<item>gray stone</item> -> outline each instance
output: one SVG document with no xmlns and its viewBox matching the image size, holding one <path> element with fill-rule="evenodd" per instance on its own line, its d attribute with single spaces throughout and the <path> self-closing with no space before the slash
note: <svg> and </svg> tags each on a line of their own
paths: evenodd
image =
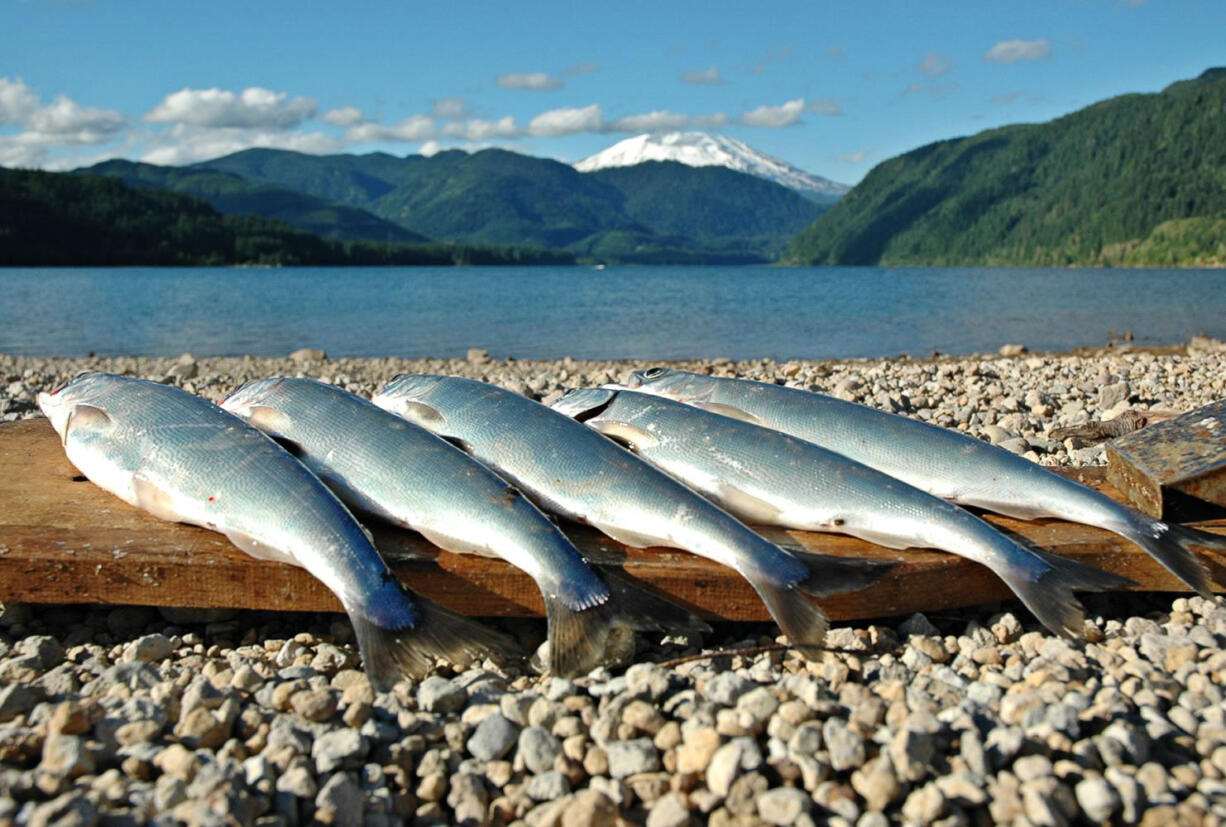
<svg viewBox="0 0 1226 827">
<path fill-rule="evenodd" d="M 1127 381 L 1121 381 L 1106 385 L 1100 388 L 1099 393 L 1099 399 L 1098 403 L 1100 412 L 1111 410 L 1129 397 L 1131 391 Z"/>
<path fill-rule="evenodd" d="M 73 779 L 83 775 L 93 773 L 95 766 L 94 754 L 88 750 L 84 739 L 74 735 L 56 734 L 46 740 L 39 769 L 57 778 Z"/>
<path fill-rule="evenodd" d="M 840 719 L 830 718 L 823 723 L 823 740 L 829 753 L 831 765 L 837 772 L 858 767 L 864 763 L 866 756 L 866 749 L 862 738 Z"/>
<path fill-rule="evenodd" d="M 704 696 L 713 703 L 722 706 L 732 706 L 740 696 L 754 688 L 754 684 L 735 672 L 726 671 L 719 673 L 707 681 L 702 691 Z"/>
<path fill-rule="evenodd" d="M 98 806 L 81 790 L 71 790 L 51 800 L 36 806 L 31 810 L 25 821 L 26 827 L 87 827 L 98 823 L 99 817 Z"/>
<path fill-rule="evenodd" d="M 1078 804 L 1092 822 L 1106 823 L 1121 806 L 1120 796 L 1112 785 L 1099 775 L 1093 775 L 1085 778 L 1076 784 L 1074 790 Z"/>
<path fill-rule="evenodd" d="M 474 757 L 482 761 L 489 761 L 501 758 L 506 755 L 518 739 L 520 728 L 499 713 L 494 713 L 482 720 L 467 743 L 468 750 Z"/>
<path fill-rule="evenodd" d="M 417 698 L 419 707 L 425 711 L 443 714 L 457 712 L 463 709 L 467 702 L 468 698 L 467 692 L 461 687 L 444 678 L 437 676 L 428 676 L 418 687 Z"/>
<path fill-rule="evenodd" d="M 690 813 L 683 795 L 677 792 L 670 792 L 658 798 L 652 805 L 646 820 L 646 827 L 683 827 L 690 823 Z"/>
<path fill-rule="evenodd" d="M 33 709 L 35 705 L 43 701 L 44 693 L 40 690 L 34 689 L 21 684 L 10 684 L 6 686 L 0 686 L 0 723 L 8 721 Z"/>
<path fill-rule="evenodd" d="M 809 795 L 793 787 L 782 787 L 770 790 L 759 797 L 757 803 L 759 817 L 768 824 L 779 825 L 792 825 L 803 815 L 811 812 L 813 802 Z"/>
<path fill-rule="evenodd" d="M 311 748 L 311 756 L 317 772 L 321 775 L 343 768 L 354 769 L 360 767 L 370 747 L 368 740 L 359 732 L 347 727 L 334 730 L 316 738 Z"/>
<path fill-rule="evenodd" d="M 608 759 L 608 771 L 610 776 L 616 779 L 621 779 L 638 773 L 655 771 L 660 768 L 659 755 L 651 739 L 644 738 L 622 741 L 611 741 L 605 744 L 605 749 Z"/>
<path fill-rule="evenodd" d="M 561 753 L 561 743 L 548 731 L 541 727 L 534 727 L 530 726 L 520 732 L 518 740 L 518 752 L 528 770 L 533 773 L 544 773 L 553 769 L 555 759 Z"/>
<path fill-rule="evenodd" d="M 327 355 L 325 351 L 321 349 L 311 348 L 300 348 L 290 353 L 288 358 L 297 365 L 301 365 L 312 362 L 323 362 L 327 360 Z"/>
<path fill-rule="evenodd" d="M 22 640 L 14 646 L 14 652 L 36 658 L 39 665 L 39 670 L 44 672 L 54 667 L 64 660 L 65 654 L 63 647 L 55 638 L 47 635 L 33 635 Z"/>
<path fill-rule="evenodd" d="M 123 654 L 124 660 L 149 663 L 158 662 L 170 656 L 173 651 L 172 643 L 164 634 L 151 634 L 140 637 L 126 646 Z"/>
<path fill-rule="evenodd" d="M 328 779 L 315 797 L 316 819 L 340 827 L 363 827 L 363 797 L 361 789 L 347 773 L 338 772 Z"/>
<path fill-rule="evenodd" d="M 527 785 L 526 793 L 533 801 L 551 801 L 556 800 L 570 793 L 570 783 L 568 778 L 560 772 L 554 771 L 548 771 L 533 776 Z"/>
<path fill-rule="evenodd" d="M 706 779 L 708 789 L 720 796 L 728 795 L 731 787 L 742 770 L 755 771 L 762 763 L 762 754 L 753 738 L 737 737 L 720 747 L 711 758 L 707 768 Z"/>
</svg>

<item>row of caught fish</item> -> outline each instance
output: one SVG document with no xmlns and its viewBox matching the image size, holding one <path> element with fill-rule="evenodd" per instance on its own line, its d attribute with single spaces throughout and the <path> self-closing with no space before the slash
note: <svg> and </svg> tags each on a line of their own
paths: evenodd
<svg viewBox="0 0 1226 827">
<path fill-rule="evenodd" d="M 555 674 L 576 675 L 626 652 L 634 630 L 687 633 L 706 627 L 688 612 L 618 581 L 598 576 L 541 509 L 590 524 L 626 545 L 678 547 L 730 566 L 748 579 L 791 642 L 801 648 L 821 643 L 827 618 L 808 598 L 865 587 L 892 565 L 784 551 L 739 521 L 848 533 L 892 548 L 933 547 L 968 557 L 993 569 L 1049 629 L 1080 635 L 1084 615 L 1072 592 L 1123 587 L 1127 579 L 1018 544 L 949 500 L 1021 517 L 1058 517 L 1104 527 L 1135 541 L 1196 591 L 1208 595 L 1210 581 L 1189 545 L 1226 549 L 1226 537 L 1155 521 L 1029 461 L 956 432 L 817 394 L 771 385 L 656 368 L 634 374 L 627 385 L 575 390 L 548 407 L 492 385 L 456 377 L 401 375 L 366 400 L 315 380 L 276 378 L 248 382 L 223 401 L 222 408 L 182 390 L 126 377 L 87 372 L 38 399 L 60 435 L 70 460 L 95 483 L 157 516 L 218 529 L 248 553 L 302 565 L 338 595 L 353 623 L 367 670 L 377 687 L 427 671 L 439 655 L 460 663 L 512 651 L 510 640 L 409 593 L 396 580 L 345 505 L 418 531 L 443 549 L 499 556 L 533 576 L 545 599 L 550 648 L 548 666 Z"/>
</svg>

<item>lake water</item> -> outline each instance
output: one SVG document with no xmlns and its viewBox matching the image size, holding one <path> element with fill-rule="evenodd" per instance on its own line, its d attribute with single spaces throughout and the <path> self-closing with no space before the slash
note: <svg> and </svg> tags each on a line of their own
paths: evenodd
<svg viewBox="0 0 1226 827">
<path fill-rule="evenodd" d="M 1038 351 L 1107 344 L 1110 335 L 1133 331 L 1136 343 L 1175 344 L 1199 333 L 1226 338 L 1226 270 L 1128 270 L 925 268 L 619 267 L 528 267 L 522 268 L 301 268 L 286 269 L 172 268 L 0 269 L 0 353 L 41 356 L 110 355 L 284 355 L 299 347 L 319 347 L 333 356 L 462 356 L 469 347 L 487 348 L 496 359 L 594 358 L 661 359 L 701 357 L 840 358 L 994 351 L 1003 343 L 1018 342 Z"/>
</svg>

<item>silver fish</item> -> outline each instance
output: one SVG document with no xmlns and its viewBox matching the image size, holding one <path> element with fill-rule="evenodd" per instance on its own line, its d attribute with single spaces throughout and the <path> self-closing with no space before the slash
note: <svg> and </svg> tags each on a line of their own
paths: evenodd
<svg viewBox="0 0 1226 827">
<path fill-rule="evenodd" d="M 626 545 L 636 547 L 665 546 L 682 548 L 730 567 L 747 577 L 794 646 L 819 645 L 827 625 L 825 615 L 802 594 L 817 596 L 861 588 L 878 579 L 889 566 L 816 555 L 795 556 L 775 546 L 700 496 L 577 422 L 530 399 L 483 382 L 446 376 L 399 375 L 374 395 L 374 403 L 455 442 L 554 513 L 588 523 Z"/>
<path fill-rule="evenodd" d="M 1137 544 L 1202 596 L 1211 597 L 1210 580 L 1203 564 L 1190 550 L 1194 546 L 1226 550 L 1226 537 L 1152 519 L 1104 495 L 1004 449 L 952 430 L 820 394 L 753 381 L 706 376 L 667 368 L 654 368 L 633 373 L 626 386 L 788 433 L 858 461 L 944 499 L 1023 519 L 1053 517 L 1103 528 Z"/>
<path fill-rule="evenodd" d="M 241 417 L 283 444 L 351 507 L 417 531 L 438 546 L 453 551 L 500 557 L 533 576 L 544 597 L 550 641 L 550 671 L 570 677 L 616 659 L 627 642 L 619 630 L 692 632 L 710 628 L 680 608 L 614 580 L 609 587 L 588 566 L 576 548 L 543 513 L 489 469 L 434 434 L 337 387 L 311 379 L 275 377 L 247 382 L 221 402 L 222 408 Z"/>
<path fill-rule="evenodd" d="M 88 372 L 38 397 L 39 405 L 61 437 L 68 459 L 93 483 L 161 519 L 190 523 L 220 532 L 251 556 L 301 565 L 337 595 L 351 619 L 372 685 L 385 690 L 405 675 L 418 677 L 429 671 L 438 655 L 463 663 L 504 652 L 509 640 L 463 617 L 411 595 L 390 572 L 367 535 L 343 504 L 306 468 L 264 434 L 206 400 L 176 388 L 130 377 Z"/>
<path fill-rule="evenodd" d="M 734 515 L 749 522 L 805 530 L 848 534 L 891 548 L 928 547 L 949 551 L 987 566 L 1003 580 L 1044 624 L 1056 632 L 1080 636 L 1084 628 L 1084 613 L 1072 589 L 1102 590 L 1126 587 L 1132 581 L 1056 556 L 1024 548 L 965 510 L 836 453 L 774 430 L 700 410 L 666 398 L 609 387 L 574 390 L 550 406 L 585 423 L 716 502 Z"/>
</svg>

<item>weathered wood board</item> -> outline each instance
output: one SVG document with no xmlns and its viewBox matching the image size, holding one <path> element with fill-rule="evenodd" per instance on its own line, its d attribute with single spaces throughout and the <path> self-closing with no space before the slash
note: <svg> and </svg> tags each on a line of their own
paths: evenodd
<svg viewBox="0 0 1226 827">
<path fill-rule="evenodd" d="M 313 611 L 341 611 L 337 599 L 302 568 L 249 558 L 220 535 L 200 528 L 156 520 L 84 480 L 66 459 L 55 433 L 43 419 L 0 425 L 0 601 L 250 608 Z M 871 618 L 973 605 L 1009 597 L 1007 587 L 985 568 L 955 556 L 935 551 L 892 551 L 843 536 L 762 529 L 772 540 L 793 548 L 838 555 L 903 561 L 887 576 L 869 589 L 822 600 L 822 604 L 835 619 Z M 415 533 L 389 528 L 376 528 L 376 540 L 397 573 L 411 588 L 457 611 L 480 616 L 533 616 L 544 612 L 538 591 L 527 576 L 502 561 L 438 551 Z M 567 525 L 566 529 L 582 551 L 602 567 L 616 567 L 641 585 L 714 619 L 767 620 L 765 608 L 747 583 L 729 569 L 686 553 L 663 549 L 629 550 L 585 527 Z M 1024 522 L 991 516 L 988 520 L 1026 542 L 1134 579 L 1142 590 L 1185 591 L 1181 584 L 1138 548 L 1105 531 L 1057 521 Z M 1217 582 L 1226 582 L 1226 554 L 1205 557 Z M 1086 469 L 1079 478 L 1108 492 L 1100 469 Z M 1226 534 L 1226 516 L 1199 525 Z"/>
<path fill-rule="evenodd" d="M 1205 504 L 1226 505 L 1226 401 L 1219 401 L 1171 419 L 1155 423 L 1107 443 L 1108 479 L 1135 507 L 1156 518 L 1176 517 L 1203 508 Z"/>
</svg>

